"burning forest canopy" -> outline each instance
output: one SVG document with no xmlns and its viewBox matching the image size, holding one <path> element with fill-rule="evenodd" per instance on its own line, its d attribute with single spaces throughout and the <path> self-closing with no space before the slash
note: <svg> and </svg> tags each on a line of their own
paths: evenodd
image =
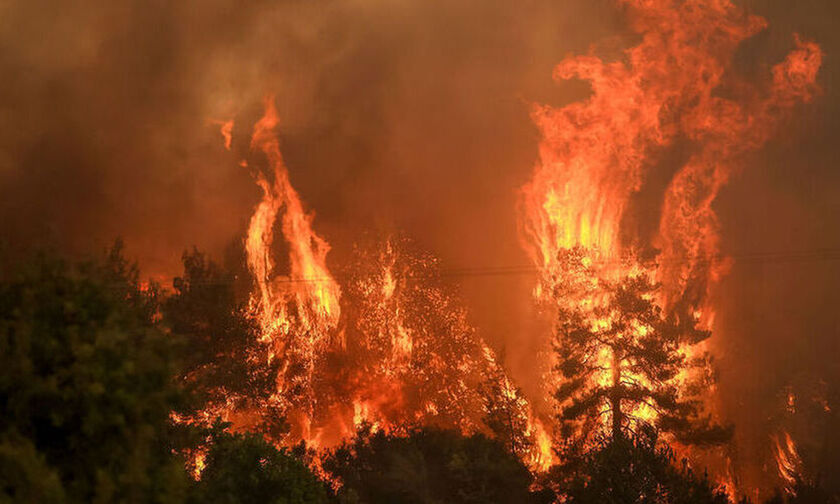
<svg viewBox="0 0 840 504">
<path fill-rule="evenodd" d="M 826 473 L 837 459 L 840 379 L 836 288 L 840 279 L 836 158 L 835 31 L 830 21 L 839 8 L 827 0 L 794 5 L 780 0 L 631 0 L 427 3 L 395 1 L 258 2 L 246 5 L 221 0 L 208 3 L 93 2 L 84 6 L 38 2 L 0 4 L 1 178 L 4 262 L 13 265 L 43 246 L 69 257 L 86 256 L 121 235 L 148 282 L 134 286 L 157 303 L 150 321 L 186 338 L 192 350 L 181 360 L 177 383 L 198 392 L 187 408 L 171 408 L 170 420 L 177 426 L 212 430 L 202 442 L 179 449 L 196 476 L 215 464 L 226 438 L 212 428 L 219 417 L 240 437 L 255 433 L 298 454 L 318 476 L 350 489 L 362 453 L 389 438 L 461 443 L 423 433 L 429 428 L 494 439 L 535 477 L 534 486 L 575 496 L 574 483 L 557 476 L 575 460 L 594 464 L 606 439 L 635 439 L 639 450 L 668 448 L 733 498 L 766 499 L 776 488 L 795 499 L 801 483 L 838 487 Z M 12 266 L 4 268 L 4 284 L 16 285 Z M 656 446 L 645 445 L 650 429 L 656 430 Z"/>
</svg>

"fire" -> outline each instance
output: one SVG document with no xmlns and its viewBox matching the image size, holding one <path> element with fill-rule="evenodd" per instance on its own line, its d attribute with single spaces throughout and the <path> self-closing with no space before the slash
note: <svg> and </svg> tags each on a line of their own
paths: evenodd
<svg viewBox="0 0 840 504">
<path fill-rule="evenodd" d="M 195 480 L 199 480 L 204 469 L 206 465 L 205 462 L 207 454 L 205 450 L 198 450 L 195 454 L 192 462 L 193 468 L 192 475 Z"/>
<path fill-rule="evenodd" d="M 277 329 L 278 321 L 281 327 L 285 326 L 288 302 L 292 300 L 296 306 L 299 321 L 305 328 L 314 330 L 313 337 L 319 337 L 336 326 L 340 311 L 339 305 L 340 289 L 327 268 L 326 257 L 330 249 L 328 243 L 311 229 L 312 217 L 305 212 L 299 196 L 291 184 L 288 171 L 283 161 L 275 131 L 279 124 L 273 96 L 266 99 L 266 113 L 254 127 L 251 148 L 263 151 L 269 166 L 268 174 L 263 170 L 256 172 L 257 182 L 265 193 L 250 222 L 245 245 L 249 265 L 260 290 L 254 299 L 254 305 L 263 323 L 265 335 Z M 290 274 L 285 278 L 276 279 L 275 265 L 272 254 L 274 225 L 282 209 L 281 227 L 282 235 L 289 247 Z"/>
<path fill-rule="evenodd" d="M 526 433 L 533 438 L 534 445 L 529 454 L 528 463 L 529 467 L 537 471 L 546 471 L 558 461 L 554 453 L 552 440 L 541 421 L 535 419 Z"/>
<path fill-rule="evenodd" d="M 244 242 L 247 264 L 254 282 L 248 312 L 258 324 L 257 340 L 268 348 L 268 360 L 277 365 L 276 392 L 260 411 L 236 409 L 235 400 L 201 415 L 207 422 L 220 415 L 237 429 L 259 429 L 258 418 L 281 414 L 290 425 L 290 432 L 276 442 L 290 446 L 302 441 L 315 450 L 327 449 L 351 437 L 361 428 L 398 433 L 409 427 L 423 425 L 455 429 L 467 434 L 481 432 L 496 436 L 489 416 L 501 413 L 509 422 L 504 429 L 516 452 L 535 470 L 545 470 L 555 461 L 550 432 L 469 322 L 454 290 L 440 278 L 438 258 L 417 249 L 410 241 L 391 237 L 357 245 L 354 262 L 344 267 L 349 272 L 340 285 L 327 266 L 328 242 L 313 230 L 313 216 L 305 211 L 303 202 L 292 185 L 277 139 L 279 120 L 272 96 L 266 99 L 264 116 L 254 125 L 250 144 L 251 154 L 240 164 L 251 169 L 263 197 L 254 210 Z M 233 122 L 219 122 L 226 147 L 232 145 Z M 312 460 L 317 469 L 319 462 L 317 455 Z"/>
<path fill-rule="evenodd" d="M 737 502 L 738 500 L 737 488 L 731 464 L 731 460 L 727 459 L 725 469 L 722 474 L 718 479 L 718 486 L 724 488 L 730 502 Z"/>
<path fill-rule="evenodd" d="M 800 457 L 795 443 L 788 432 L 784 431 L 782 437 L 774 436 L 773 441 L 775 449 L 775 459 L 778 473 L 784 483 L 786 492 L 795 496 L 795 486 L 797 482 L 802 476 L 802 461 Z"/>
<path fill-rule="evenodd" d="M 794 35 L 793 49 L 783 61 L 774 66 L 765 83 L 745 83 L 733 67 L 733 55 L 740 44 L 766 27 L 764 18 L 748 14 L 728 0 L 621 0 L 640 43 L 625 50 L 622 58 L 609 62 L 592 50 L 589 54 L 568 57 L 555 67 L 554 80 L 581 79 L 590 85 L 591 93 L 587 99 L 561 107 L 533 105 L 532 116 L 542 135 L 537 163 L 530 181 L 521 189 L 520 226 L 523 245 L 543 277 L 534 292 L 542 303 L 550 302 L 559 282 L 579 282 L 585 295 L 563 301 L 594 313 L 603 298 L 595 278 L 569 278 L 562 252 L 578 247 L 585 254 L 582 264 L 605 280 L 647 274 L 663 285 L 655 301 L 673 318 L 710 328 L 715 316 L 709 292 L 729 264 L 720 255 L 719 223 L 713 205 L 720 190 L 742 166 L 745 156 L 768 141 L 795 104 L 810 101 L 819 91 L 816 80 L 823 55 L 818 45 Z M 648 183 L 655 169 L 657 178 L 668 172 L 671 180 L 661 193 L 659 220 L 654 233 L 645 232 L 633 210 L 634 198 Z M 590 356 L 604 371 L 594 379 L 606 386 L 614 369 L 606 352 Z M 681 350 L 688 357 L 702 356 L 708 349 L 705 343 L 684 346 Z M 653 420 L 657 413 L 643 407 L 630 415 L 643 420 Z M 609 319 L 592 315 L 592 327 L 607 327 Z M 655 256 L 656 263 L 636 260 L 637 256 Z M 677 386 L 691 378 L 682 374 L 675 381 Z"/>
<path fill-rule="evenodd" d="M 794 105 L 811 100 L 819 91 L 815 83 L 822 56 L 819 46 L 796 36 L 792 52 L 759 84 L 743 83 L 731 65 L 737 46 L 766 27 L 763 18 L 746 14 L 728 0 L 622 0 L 640 42 L 615 61 L 606 61 L 595 53 L 563 59 L 554 71 L 555 80 L 582 79 L 591 85 L 589 98 L 559 108 L 535 104 L 531 114 L 542 135 L 533 178 L 522 188 L 519 212 L 522 242 L 542 276 L 534 292 L 541 303 L 556 301 L 558 289 L 573 293 L 561 301 L 589 315 L 587 325 L 607 332 L 622 316 L 607 309 L 607 284 L 623 278 L 650 279 L 663 287 L 646 298 L 683 326 L 711 327 L 715 311 L 709 292 L 728 264 L 720 256 L 719 224 L 713 206 L 719 192 L 742 164 L 745 156 L 765 144 Z M 343 266 L 346 277 L 335 277 L 326 263 L 331 245 L 313 228 L 314 221 L 291 182 L 277 136 L 280 121 L 272 97 L 266 98 L 264 116 L 253 126 L 249 156 L 240 164 L 249 168 L 262 192 L 244 241 L 248 267 L 254 281 L 249 313 L 259 324 L 258 340 L 269 348 L 269 361 L 279 364 L 274 396 L 263 412 L 221 412 L 243 429 L 254 425 L 248 415 L 281 414 L 291 425 L 291 432 L 278 442 L 289 445 L 302 441 L 315 448 L 329 448 L 349 438 L 362 426 L 396 433 L 408 426 L 429 425 L 494 435 L 538 472 L 557 462 L 555 451 L 560 432 L 551 415 L 533 405 L 547 403 L 540 397 L 531 402 L 517 387 L 468 319 L 455 291 L 440 278 L 438 259 L 400 238 L 389 237 L 356 247 L 355 262 Z M 626 372 L 633 364 L 602 347 L 587 357 L 601 371 L 592 380 L 604 389 L 622 379 L 645 385 L 643 376 Z M 659 191 L 659 220 L 647 228 L 637 221 L 636 198 L 655 173 L 669 178 Z M 631 421 L 652 423 L 658 418 L 655 408 L 641 403 L 625 413 Z M 655 328 L 637 320 L 619 334 L 624 338 L 642 340 Z M 679 350 L 686 359 L 704 356 L 706 346 L 683 343 Z M 233 145 L 233 121 L 219 121 L 226 149 Z M 669 381 L 681 394 L 694 377 L 685 371 Z M 581 254 L 570 274 L 569 252 Z M 603 429 L 610 415 L 602 415 Z"/>
<path fill-rule="evenodd" d="M 815 81 L 822 57 L 818 45 L 795 38 L 796 47 L 783 62 L 774 67 L 769 91 L 762 95 L 758 87 L 739 89 L 744 97 L 727 99 L 715 93 L 725 84 L 734 51 L 741 42 L 766 27 L 763 18 L 744 14 L 727 0 L 685 2 L 622 0 L 630 9 L 634 29 L 642 36 L 642 43 L 625 51 L 625 60 L 606 62 L 594 54 L 566 58 L 554 71 L 555 80 L 582 79 L 590 83 L 593 92 L 587 100 L 558 108 L 535 104 L 532 115 L 541 132 L 540 158 L 530 182 L 522 188 L 522 228 L 525 246 L 538 266 L 549 272 L 555 268 L 558 251 L 578 245 L 597 250 L 603 260 L 611 261 L 643 237 L 621 235 L 632 196 L 644 186 L 645 178 L 665 149 L 686 138 L 696 146 L 694 154 L 677 169 L 664 196 L 657 242 L 662 246 L 663 278 L 671 279 L 674 302 L 696 269 L 708 269 L 718 250 L 717 223 L 711 204 L 738 164 L 739 156 L 764 144 L 785 112 L 796 103 L 810 100 L 817 91 Z"/>
<path fill-rule="evenodd" d="M 416 250 L 410 241 L 388 238 L 383 243 L 369 247 L 360 247 L 358 262 L 351 269 L 354 273 L 347 290 L 349 327 L 348 352 L 358 360 L 357 367 L 363 370 L 356 392 L 362 400 L 356 410 L 357 420 L 375 418 L 379 426 L 386 429 L 410 421 L 416 424 L 458 429 L 464 433 L 487 432 L 487 417 L 491 409 L 512 420 L 505 428 L 519 439 L 514 450 L 534 467 L 546 467 L 553 459 L 547 434 L 521 392 L 513 385 L 492 351 L 478 336 L 475 330 L 466 320 L 466 313 L 439 278 L 437 258 Z M 539 435 L 542 442 L 543 457 L 535 456 Z M 370 406 L 380 404 L 374 415 Z"/>
<path fill-rule="evenodd" d="M 353 424 L 356 429 L 361 427 L 365 424 L 370 424 L 372 433 L 380 429 L 378 423 L 375 419 L 372 412 L 372 408 L 370 403 L 366 401 L 355 401 L 354 406 Z"/>
<path fill-rule="evenodd" d="M 277 378 L 277 402 L 292 402 L 297 408 L 289 416 L 298 435 L 307 440 L 312 440 L 311 422 L 316 399 L 312 383 L 315 377 L 317 361 L 325 350 L 331 333 L 338 325 L 340 289 L 327 268 L 326 257 L 330 249 L 329 244 L 312 230 L 312 216 L 306 213 L 300 198 L 290 181 L 275 131 L 280 123 L 272 96 L 265 100 L 265 115 L 255 124 L 250 144 L 252 151 L 263 153 L 265 164 L 253 170 L 257 183 L 263 191 L 263 198 L 256 208 L 250 222 L 245 241 L 247 261 L 257 287 L 251 297 L 251 308 L 262 329 L 260 340 L 271 346 L 271 358 L 281 361 L 281 373 Z M 278 272 L 273 249 L 278 218 L 283 239 L 288 249 L 288 273 Z"/>
<path fill-rule="evenodd" d="M 229 152 L 232 148 L 233 132 L 234 120 L 225 120 L 213 119 L 209 121 L 211 124 L 219 126 L 219 131 L 224 141 L 224 146 Z"/>
</svg>

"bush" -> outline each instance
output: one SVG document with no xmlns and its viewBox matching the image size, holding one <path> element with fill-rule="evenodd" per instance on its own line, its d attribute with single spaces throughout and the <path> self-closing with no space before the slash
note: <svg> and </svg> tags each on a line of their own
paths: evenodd
<svg viewBox="0 0 840 504">
<path fill-rule="evenodd" d="M 410 431 L 404 436 L 388 435 L 382 432 L 371 433 L 369 429 L 363 429 L 352 442 L 344 445 L 330 453 L 324 462 L 324 469 L 343 483 L 338 495 L 340 502 L 373 504 L 384 503 L 504 503 L 551 502 L 553 495 L 531 493 L 529 489 L 533 479 L 526 467 L 499 443 L 480 435 L 465 437 L 456 432 L 433 429 L 419 429 Z"/>
</svg>

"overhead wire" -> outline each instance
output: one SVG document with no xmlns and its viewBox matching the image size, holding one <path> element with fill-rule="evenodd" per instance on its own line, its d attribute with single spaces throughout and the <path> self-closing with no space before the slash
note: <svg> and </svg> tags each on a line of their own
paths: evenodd
<svg viewBox="0 0 840 504">
<path fill-rule="evenodd" d="M 716 254 L 709 256 L 686 256 L 655 261 L 651 261 L 652 264 L 661 265 L 695 264 L 702 266 L 732 260 L 739 264 L 762 263 L 801 263 L 840 260 L 840 248 L 825 248 L 823 249 L 765 252 L 753 252 L 729 254 Z M 444 278 L 464 278 L 468 277 L 530 275 L 541 273 L 541 268 L 531 264 L 517 264 L 511 265 L 468 266 L 449 268 L 442 268 L 431 274 Z M 280 284 L 313 283 L 318 283 L 347 278 L 347 274 L 338 273 L 330 277 L 304 277 L 292 278 L 279 275 L 272 281 Z M 612 258 L 595 261 L 600 265 L 619 265 L 625 262 L 622 258 Z M 202 284 L 211 284 L 223 282 L 196 282 Z"/>
</svg>

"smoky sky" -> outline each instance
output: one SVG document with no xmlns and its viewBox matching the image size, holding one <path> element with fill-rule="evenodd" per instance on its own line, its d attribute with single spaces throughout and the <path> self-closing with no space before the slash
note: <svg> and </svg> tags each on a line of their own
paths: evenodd
<svg viewBox="0 0 840 504">
<path fill-rule="evenodd" d="M 390 231 L 410 236 L 451 268 L 524 265 L 528 262 L 517 237 L 516 190 L 528 180 L 537 157 L 538 133 L 528 117 L 531 102 L 561 105 L 586 97 L 587 89 L 578 83 L 559 85 L 551 80 L 552 67 L 568 54 L 585 52 L 593 43 L 606 52 L 632 44 L 621 9 L 611 0 L 429 0 L 260 1 L 206 0 L 88 1 L 0 0 L 0 220 L 4 247 L 15 252 L 46 245 L 73 256 L 98 251 L 120 235 L 147 275 L 177 275 L 181 251 L 194 245 L 216 257 L 241 237 L 260 192 L 248 174 L 224 148 L 217 121 L 252 118 L 262 96 L 274 93 L 281 118 L 281 141 L 292 182 L 315 217 L 314 228 L 332 244 L 331 267 L 343 262 L 360 233 Z M 840 10 L 835 1 L 746 0 L 742 6 L 767 18 L 771 26 L 739 50 L 736 67 L 745 75 L 764 75 L 792 46 L 793 31 L 819 42 L 827 55 L 819 80 L 825 92 L 812 104 L 799 107 L 768 146 L 751 157 L 718 199 L 723 251 L 736 257 L 730 272 L 716 290 L 721 335 L 719 365 L 724 406 L 741 425 L 739 442 L 748 450 L 761 450 L 779 391 L 807 372 L 835 384 L 838 375 L 840 265 L 832 260 L 739 260 L 749 254 L 840 249 L 839 98 L 835 88 L 840 37 L 832 24 Z M 459 279 L 472 320 L 525 382 L 536 378 L 527 372 L 538 341 L 529 294 L 535 278 L 528 275 L 474 276 Z M 656 202 L 639 201 L 640 215 L 655 218 Z M 250 125 L 237 123 L 236 135 L 247 135 Z"/>
<path fill-rule="evenodd" d="M 332 244 L 331 267 L 340 266 L 360 232 L 401 232 L 443 259 L 450 267 L 527 264 L 517 238 L 515 206 L 518 188 L 527 180 L 537 157 L 538 134 L 528 117 L 531 102 L 563 104 L 586 95 L 581 85 L 558 86 L 550 80 L 553 66 L 567 54 L 584 51 L 595 41 L 622 37 L 622 14 L 609 0 L 565 2 L 547 1 L 449 1 L 415 2 L 391 0 L 233 2 L 224 0 L 181 2 L 104 0 L 83 2 L 0 2 L 0 214 L 8 249 L 23 250 L 46 244 L 71 255 L 100 250 L 120 235 L 147 275 L 171 276 L 179 272 L 181 251 L 194 245 L 216 256 L 241 237 L 260 192 L 249 175 L 224 148 L 217 122 L 236 118 L 235 134 L 244 142 L 263 95 L 274 94 L 281 117 L 282 148 L 295 186 L 315 217 L 315 229 Z M 462 285 L 478 323 L 498 345 L 527 358 L 530 342 L 521 328 L 533 277 L 474 277 Z"/>
</svg>

